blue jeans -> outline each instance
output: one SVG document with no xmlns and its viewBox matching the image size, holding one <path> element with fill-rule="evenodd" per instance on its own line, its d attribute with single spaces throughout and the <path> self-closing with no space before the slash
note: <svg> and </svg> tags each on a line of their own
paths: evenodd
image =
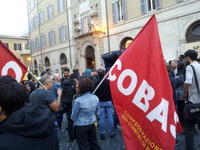
<svg viewBox="0 0 200 150">
<path fill-rule="evenodd" d="M 100 115 L 99 126 L 99 130 L 100 128 L 99 133 L 100 135 L 104 135 L 106 131 L 105 130 L 105 126 L 106 124 L 105 125 L 106 115 L 108 120 L 108 125 L 109 129 L 108 131 L 109 135 L 113 135 L 114 133 L 114 126 L 113 111 L 113 105 L 111 101 L 106 101 L 108 102 L 100 102 Z"/>
</svg>

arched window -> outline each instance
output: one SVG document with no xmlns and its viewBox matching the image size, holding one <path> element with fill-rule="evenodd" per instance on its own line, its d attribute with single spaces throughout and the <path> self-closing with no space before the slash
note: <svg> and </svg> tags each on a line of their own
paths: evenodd
<svg viewBox="0 0 200 150">
<path fill-rule="evenodd" d="M 132 44 L 133 39 L 131 37 L 128 37 L 124 38 L 121 42 L 120 46 L 120 50 L 124 50 L 128 47 L 131 42 Z"/>
<path fill-rule="evenodd" d="M 191 25 L 188 29 L 186 34 L 186 38 L 187 42 L 191 42 L 200 41 L 200 20 L 197 21 Z"/>
<path fill-rule="evenodd" d="M 45 57 L 44 61 L 45 63 L 45 67 L 50 67 L 50 61 L 48 57 Z"/>
<path fill-rule="evenodd" d="M 34 68 L 37 68 L 37 62 L 38 61 L 34 60 Z"/>
<path fill-rule="evenodd" d="M 63 65 L 67 64 L 67 58 L 65 54 L 63 52 L 60 56 L 60 64 Z"/>
</svg>

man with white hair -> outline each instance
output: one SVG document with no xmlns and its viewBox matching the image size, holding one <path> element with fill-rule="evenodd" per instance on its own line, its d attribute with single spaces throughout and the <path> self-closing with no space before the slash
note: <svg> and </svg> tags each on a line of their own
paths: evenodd
<svg viewBox="0 0 200 150">
<path fill-rule="evenodd" d="M 58 89 L 57 92 L 57 96 L 58 94 L 57 98 L 53 97 L 50 91 L 51 90 L 53 86 L 53 82 L 50 76 L 46 75 L 41 77 L 40 81 L 44 86 L 44 87 L 40 85 L 40 87 L 33 92 L 31 93 L 30 98 L 30 102 L 36 105 L 42 105 L 40 104 L 46 105 L 50 109 L 55 112 L 58 112 L 60 107 L 61 96 L 62 92 L 61 89 Z"/>
</svg>

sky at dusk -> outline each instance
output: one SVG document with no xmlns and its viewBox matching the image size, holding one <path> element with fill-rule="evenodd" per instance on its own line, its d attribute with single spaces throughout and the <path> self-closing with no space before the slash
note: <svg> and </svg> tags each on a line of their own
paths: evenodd
<svg viewBox="0 0 200 150">
<path fill-rule="evenodd" d="M 11 35 L 18 36 L 26 34 L 28 34 L 28 22 L 27 5 L 27 0 L 0 0 L 0 35 Z"/>
</svg>

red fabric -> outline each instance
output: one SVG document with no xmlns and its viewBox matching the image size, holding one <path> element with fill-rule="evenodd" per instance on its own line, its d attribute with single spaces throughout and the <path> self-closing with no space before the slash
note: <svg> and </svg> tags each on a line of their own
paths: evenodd
<svg viewBox="0 0 200 150">
<path fill-rule="evenodd" d="M 18 82 L 22 81 L 23 78 L 27 70 L 27 69 L 22 63 L 8 48 L 0 41 L 0 76 L 7 75 L 11 76 L 17 80 Z"/>
<path fill-rule="evenodd" d="M 157 25 L 155 16 L 153 15 L 152 17 L 129 46 L 118 59 L 110 70 L 109 75 L 111 91 L 114 105 L 121 123 L 122 131 L 126 147 L 127 150 L 172 150 L 174 149 L 177 126 L 181 127 L 175 110 L 172 90 L 166 67 L 163 57 Z"/>
</svg>

